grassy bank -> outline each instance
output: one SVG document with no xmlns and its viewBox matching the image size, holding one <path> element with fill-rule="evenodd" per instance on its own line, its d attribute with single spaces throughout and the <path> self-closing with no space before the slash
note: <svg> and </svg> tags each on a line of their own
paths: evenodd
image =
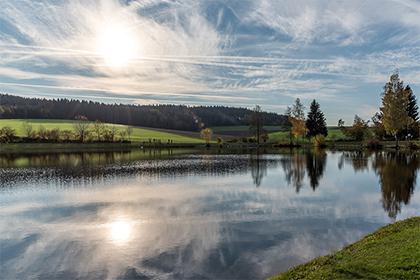
<svg viewBox="0 0 420 280">
<path fill-rule="evenodd" d="M 175 143 L 204 143 L 204 140 L 194 137 L 187 136 L 185 132 L 180 132 L 177 134 L 175 130 L 167 131 L 160 129 L 156 129 L 133 127 L 132 136 L 131 134 L 130 140 L 134 142 L 148 141 L 150 139 L 155 139 L 164 142 L 171 140 Z M 31 124 L 34 130 L 38 130 L 41 126 L 48 130 L 55 129 L 74 131 L 74 125 L 75 121 L 67 120 L 27 119 L 0 119 L 0 128 L 3 127 L 8 126 L 15 129 L 17 137 L 25 137 L 24 126 L 24 122 Z M 126 125 L 110 124 L 104 124 L 109 127 L 114 126 L 119 131 L 126 130 L 127 126 Z"/>
<path fill-rule="evenodd" d="M 317 258 L 305 264 L 296 267 L 271 279 L 275 280 L 296 279 L 420 279 L 420 216 L 386 226 L 338 252 L 333 254 Z"/>
</svg>

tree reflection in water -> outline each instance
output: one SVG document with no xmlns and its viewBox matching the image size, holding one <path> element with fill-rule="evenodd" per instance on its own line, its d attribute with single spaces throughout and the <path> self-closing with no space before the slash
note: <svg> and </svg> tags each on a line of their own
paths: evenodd
<svg viewBox="0 0 420 280">
<path fill-rule="evenodd" d="M 251 174 L 253 179 L 253 182 L 256 187 L 260 186 L 262 182 L 262 179 L 267 175 L 268 161 L 264 159 L 262 159 L 262 155 L 261 155 L 259 150 L 257 150 L 256 153 L 251 154 L 250 157 Z"/>
<path fill-rule="evenodd" d="M 306 167 L 311 187 L 315 191 L 319 184 L 319 182 L 323 175 L 325 170 L 327 157 L 325 150 L 320 149 L 316 149 L 312 152 L 310 152 L 306 153 Z"/>
<path fill-rule="evenodd" d="M 391 152 L 380 152 L 374 153 L 370 151 L 344 151 L 339 159 L 338 164 L 340 171 L 346 162 L 352 165 L 354 172 L 369 170 L 369 162 L 371 162 L 371 167 L 378 177 L 382 195 L 382 202 L 383 208 L 388 214 L 390 218 L 395 219 L 400 212 L 402 203 L 408 204 L 414 191 L 419 163 L 418 155 L 415 153 Z"/>
<path fill-rule="evenodd" d="M 372 166 L 374 170 L 378 175 L 382 194 L 382 202 L 384 210 L 388 212 L 389 217 L 395 219 L 398 214 L 401 210 L 401 203 L 408 204 L 415 188 L 417 173 L 419 163 L 417 154 L 407 154 L 396 152 L 384 153 L 377 153 L 372 162 Z"/>
<path fill-rule="evenodd" d="M 323 175 L 326 167 L 326 163 L 327 155 L 325 150 L 319 149 L 305 151 L 301 150 L 290 150 L 290 155 L 281 159 L 281 163 L 285 176 L 287 183 L 294 186 L 298 194 L 303 185 L 306 173 L 307 173 L 310 185 L 314 191 L 316 190 Z"/>
</svg>

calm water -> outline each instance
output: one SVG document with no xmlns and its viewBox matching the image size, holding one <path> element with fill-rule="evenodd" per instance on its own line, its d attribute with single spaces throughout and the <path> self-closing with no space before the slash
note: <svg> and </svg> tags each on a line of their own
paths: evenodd
<svg viewBox="0 0 420 280">
<path fill-rule="evenodd" d="M 260 279 L 285 270 L 292 266 L 341 248 L 383 225 L 404 218 L 420 214 L 420 193 L 416 184 L 420 160 L 418 156 L 392 153 L 322 152 L 287 151 L 270 154 L 190 154 L 180 151 L 138 151 L 120 153 L 93 153 L 14 156 L 0 156 L 0 247 L 1 278 L 8 279 Z"/>
</svg>

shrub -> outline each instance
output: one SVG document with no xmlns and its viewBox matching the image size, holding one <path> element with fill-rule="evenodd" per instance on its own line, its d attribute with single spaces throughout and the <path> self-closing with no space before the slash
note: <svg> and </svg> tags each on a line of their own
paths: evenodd
<svg viewBox="0 0 420 280">
<path fill-rule="evenodd" d="M 263 134 L 261 137 L 261 138 L 265 144 L 269 139 L 269 135 L 267 134 Z"/>
<path fill-rule="evenodd" d="M 326 147 L 326 145 L 325 136 L 320 134 L 321 135 L 315 135 L 317 136 L 313 137 L 313 143 L 315 147 Z"/>
<path fill-rule="evenodd" d="M 74 137 L 74 133 L 70 130 L 64 130 L 62 131 L 61 132 L 61 138 L 65 141 L 69 141 L 73 139 Z"/>
<path fill-rule="evenodd" d="M 420 148 L 416 143 L 412 142 L 411 141 L 408 145 L 408 148 L 411 150 L 418 150 Z"/>
<path fill-rule="evenodd" d="M 48 130 L 46 131 L 47 139 L 50 140 L 57 142 L 60 140 L 60 130 L 58 128 L 54 128 L 56 129 Z"/>
<path fill-rule="evenodd" d="M 15 130 L 7 126 L 0 129 L 0 142 L 3 143 L 9 143 L 14 141 L 16 137 L 16 133 Z"/>
<path fill-rule="evenodd" d="M 366 143 L 366 147 L 369 149 L 378 149 L 382 148 L 382 145 L 378 139 L 371 139 Z"/>
</svg>

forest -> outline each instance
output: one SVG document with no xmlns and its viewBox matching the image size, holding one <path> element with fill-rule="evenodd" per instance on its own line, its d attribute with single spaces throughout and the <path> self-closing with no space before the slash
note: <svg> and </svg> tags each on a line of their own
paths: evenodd
<svg viewBox="0 0 420 280">
<path fill-rule="evenodd" d="M 78 116 L 84 116 L 91 121 L 100 121 L 106 123 L 111 123 L 128 125 L 191 131 L 198 131 L 205 127 L 222 126 L 249 125 L 253 111 L 245 108 L 237 108 L 222 106 L 198 106 L 172 105 L 140 105 L 118 104 L 110 104 L 88 101 L 83 101 L 71 99 L 51 99 L 27 98 L 6 94 L 0 94 L 0 118 L 5 119 L 62 119 L 73 120 Z M 287 123 L 287 116 L 274 113 L 262 112 L 265 125 L 281 125 Z"/>
</svg>

